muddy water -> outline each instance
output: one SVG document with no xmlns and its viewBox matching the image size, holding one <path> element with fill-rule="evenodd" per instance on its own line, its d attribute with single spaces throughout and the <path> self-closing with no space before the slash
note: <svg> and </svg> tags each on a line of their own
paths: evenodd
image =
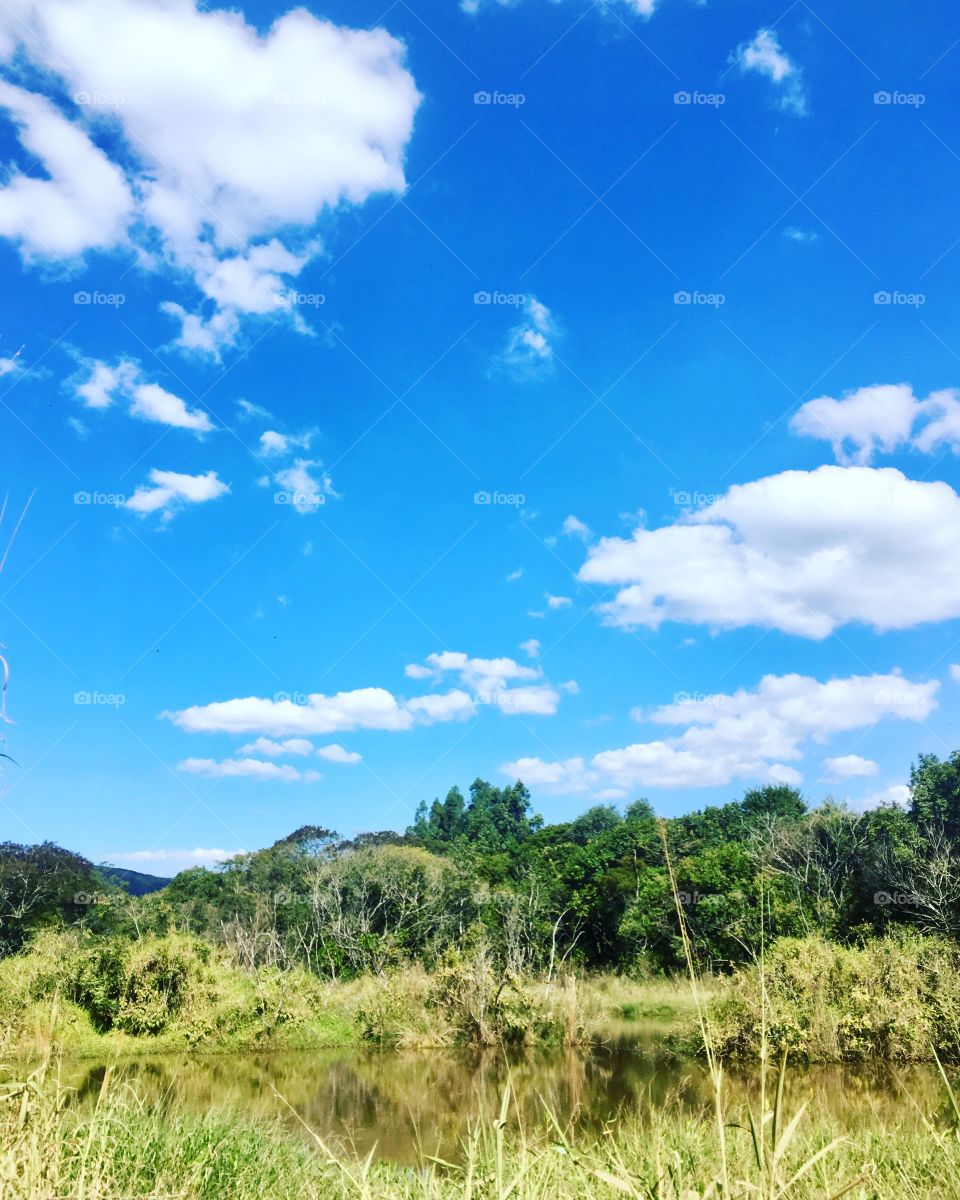
<svg viewBox="0 0 960 1200">
<path fill-rule="evenodd" d="M 546 1107 L 563 1123 L 595 1131 L 636 1109 L 674 1105 L 693 1116 L 711 1103 L 710 1083 L 701 1064 L 667 1058 L 647 1039 L 625 1036 L 583 1053 L 558 1050 L 515 1054 L 420 1051 L 367 1051 L 354 1048 L 322 1051 L 194 1057 L 173 1056 L 135 1061 L 114 1069 L 114 1075 L 129 1080 L 149 1101 L 199 1112 L 225 1105 L 258 1116 L 278 1116 L 302 1130 L 298 1117 L 325 1140 L 351 1145 L 363 1155 L 376 1146 L 376 1155 L 405 1163 L 415 1163 L 421 1153 L 450 1158 L 457 1154 L 460 1139 L 472 1122 L 496 1117 L 508 1082 L 514 1098 L 511 1118 L 533 1129 L 542 1124 Z M 807 1100 L 811 1118 L 826 1117 L 840 1131 L 922 1122 L 921 1113 L 943 1113 L 945 1094 L 934 1068 L 915 1067 L 895 1070 L 889 1068 L 797 1067 L 788 1072 L 787 1099 L 790 1109 Z M 75 1063 L 66 1072 L 81 1105 L 97 1096 L 106 1066 Z M 756 1072 L 729 1072 L 726 1095 L 734 1106 L 757 1090 Z"/>
</svg>

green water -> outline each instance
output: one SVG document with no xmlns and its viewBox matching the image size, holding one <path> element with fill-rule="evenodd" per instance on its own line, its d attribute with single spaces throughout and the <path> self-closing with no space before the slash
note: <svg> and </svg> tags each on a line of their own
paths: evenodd
<svg viewBox="0 0 960 1200">
<path fill-rule="evenodd" d="M 665 1058 L 649 1039 L 618 1038 L 584 1053 L 558 1050 L 510 1054 L 491 1052 L 342 1050 L 219 1056 L 171 1056 L 127 1062 L 113 1072 L 131 1083 L 149 1102 L 201 1111 L 224 1105 L 262 1116 L 277 1116 L 308 1136 L 301 1121 L 325 1140 L 403 1163 L 414 1163 L 421 1153 L 455 1158 L 460 1138 L 472 1121 L 495 1118 L 508 1082 L 514 1098 L 512 1118 L 532 1130 L 542 1124 L 546 1107 L 563 1123 L 597 1131 L 616 1122 L 621 1113 L 653 1106 L 677 1106 L 694 1116 L 711 1105 L 710 1083 L 701 1064 Z M 825 1116 L 841 1132 L 905 1124 L 920 1126 L 923 1114 L 944 1114 L 946 1097 L 934 1068 L 877 1068 L 791 1067 L 785 1095 L 790 1109 L 807 1100 L 812 1118 Z M 76 1090 L 74 1104 L 93 1102 L 106 1071 L 106 1064 L 72 1063 L 63 1074 Z M 734 1107 L 757 1090 L 756 1071 L 732 1071 L 727 1077 L 727 1098 Z"/>
</svg>

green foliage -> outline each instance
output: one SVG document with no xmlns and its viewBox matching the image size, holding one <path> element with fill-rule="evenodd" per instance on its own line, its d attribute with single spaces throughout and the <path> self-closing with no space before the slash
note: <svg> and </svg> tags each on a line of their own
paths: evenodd
<svg viewBox="0 0 960 1200">
<path fill-rule="evenodd" d="M 739 971 L 730 978 L 710 1008 L 710 1027 L 720 1055 L 756 1058 L 764 1035 L 774 1056 L 788 1050 L 792 1056 L 812 1061 L 929 1061 L 932 1048 L 942 1059 L 960 1059 L 960 949 L 951 941 L 901 932 L 898 936 L 876 939 L 860 947 L 844 947 L 819 938 L 782 939 L 766 952 L 763 963 Z"/>
</svg>

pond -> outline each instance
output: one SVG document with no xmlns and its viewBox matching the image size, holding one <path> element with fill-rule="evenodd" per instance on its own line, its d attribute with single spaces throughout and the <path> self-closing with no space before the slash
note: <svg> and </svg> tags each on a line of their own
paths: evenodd
<svg viewBox="0 0 960 1200">
<path fill-rule="evenodd" d="M 195 1056 L 173 1055 L 125 1062 L 114 1071 L 148 1101 L 198 1112 L 225 1105 L 260 1117 L 277 1115 L 307 1136 L 301 1121 L 326 1141 L 405 1164 L 416 1163 L 422 1154 L 456 1158 L 460 1139 L 472 1122 L 497 1117 L 505 1089 L 510 1086 L 513 1098 L 511 1120 L 532 1131 L 543 1124 L 546 1108 L 564 1125 L 596 1132 L 633 1109 L 675 1105 L 694 1116 L 708 1111 L 713 1093 L 703 1064 L 663 1056 L 649 1038 L 618 1037 L 584 1052 L 558 1050 L 514 1052 L 332 1050 Z M 934 1067 L 893 1068 L 880 1065 L 873 1067 L 790 1067 L 785 1091 L 789 1112 L 808 1100 L 810 1118 L 826 1117 L 840 1133 L 922 1123 L 923 1115 L 945 1115 L 948 1097 Z M 75 1104 L 94 1101 L 107 1066 L 76 1062 L 64 1067 L 65 1082 L 76 1088 Z M 756 1070 L 728 1071 L 726 1096 L 734 1106 L 756 1092 L 758 1078 Z"/>
</svg>

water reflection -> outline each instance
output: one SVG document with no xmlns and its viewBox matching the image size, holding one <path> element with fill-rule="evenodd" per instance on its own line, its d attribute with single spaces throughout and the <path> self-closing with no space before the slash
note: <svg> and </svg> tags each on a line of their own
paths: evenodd
<svg viewBox="0 0 960 1200">
<path fill-rule="evenodd" d="M 115 1070 L 150 1102 L 200 1112 L 226 1105 L 261 1116 L 280 1116 L 295 1128 L 302 1128 L 282 1100 L 320 1137 L 400 1162 L 413 1164 L 421 1154 L 456 1157 L 460 1139 L 471 1121 L 496 1117 L 508 1080 L 516 1097 L 511 1119 L 532 1130 L 542 1124 L 546 1107 L 563 1123 L 594 1131 L 633 1110 L 674 1105 L 691 1114 L 708 1111 L 712 1088 L 702 1064 L 664 1057 L 652 1042 L 623 1037 L 585 1053 L 558 1050 L 505 1054 L 501 1052 L 398 1052 L 349 1049 L 325 1051 L 214 1056 L 172 1056 L 124 1063 Z M 934 1068 L 792 1067 L 785 1092 L 791 1109 L 808 1100 L 811 1118 L 826 1117 L 841 1132 L 921 1124 L 923 1115 L 942 1115 L 945 1097 Z M 103 1080 L 105 1065 L 74 1064 L 65 1069 L 66 1080 L 77 1089 L 74 1104 L 92 1103 Z M 754 1095 L 759 1080 L 755 1071 L 729 1071 L 727 1093 L 733 1106 Z"/>
</svg>

